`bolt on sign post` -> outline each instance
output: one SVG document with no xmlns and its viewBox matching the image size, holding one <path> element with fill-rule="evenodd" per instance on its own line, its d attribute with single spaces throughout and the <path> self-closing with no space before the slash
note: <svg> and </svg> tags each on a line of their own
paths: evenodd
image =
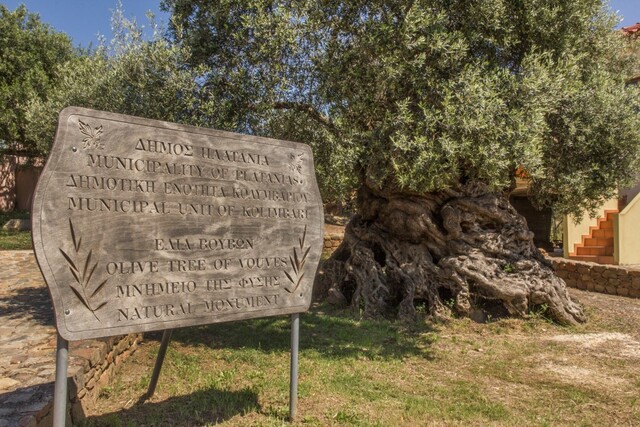
<svg viewBox="0 0 640 427">
<path fill-rule="evenodd" d="M 286 314 L 292 315 L 292 325 L 297 329 L 299 313 L 309 310 L 312 287 L 323 244 L 323 208 L 315 176 L 311 149 L 304 144 L 230 133 L 69 106 L 60 113 L 56 139 L 34 195 L 32 222 L 35 255 L 52 297 L 58 334 L 58 371 L 56 385 L 54 421 L 64 424 L 66 413 L 66 390 L 57 390 L 66 384 L 67 341 L 143 332 L 164 330 L 164 348 L 174 328 Z M 291 372 L 297 376 L 297 354 L 293 354 Z M 154 388 L 162 357 L 158 358 L 152 381 Z M 292 393 L 291 416 L 295 415 L 295 400 Z M 298 330 L 292 335 L 297 353 Z"/>
</svg>

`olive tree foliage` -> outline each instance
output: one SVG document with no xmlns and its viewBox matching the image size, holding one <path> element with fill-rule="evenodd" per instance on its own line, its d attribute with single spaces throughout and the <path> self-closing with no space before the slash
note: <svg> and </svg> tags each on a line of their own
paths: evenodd
<svg viewBox="0 0 640 427">
<path fill-rule="evenodd" d="M 581 306 L 570 299 L 564 284 L 535 246 L 525 221 L 505 198 L 518 172 L 530 177 L 530 198 L 540 205 L 553 205 L 557 211 L 578 214 L 593 208 L 636 174 L 640 137 L 638 88 L 624 85 L 636 60 L 614 28 L 616 20 L 599 0 L 554 1 L 550 0 L 232 0 L 163 0 L 163 7 L 172 13 L 171 33 L 176 44 L 192 49 L 191 66 L 207 65 L 211 70 L 204 84 L 231 106 L 232 118 L 248 131 L 304 141 L 313 145 L 322 184 L 338 182 L 337 191 L 358 187 L 357 214 L 350 219 L 342 244 L 325 264 L 319 291 L 326 290 L 332 301 L 350 304 L 368 316 L 415 317 L 417 302 L 433 314 L 450 309 L 461 315 L 474 317 L 478 313 L 519 316 L 544 309 L 555 321 L 571 324 L 586 320 Z"/>
<path fill-rule="evenodd" d="M 67 106 L 78 106 L 200 126 L 223 127 L 233 127 L 234 123 L 216 121 L 223 115 L 218 112 L 225 106 L 215 102 L 201 83 L 202 76 L 208 72 L 206 66 L 184 67 L 191 55 L 188 48 L 171 44 L 162 37 L 161 31 L 151 18 L 153 34 L 151 41 L 144 40 L 141 27 L 134 21 L 124 17 L 121 9 L 117 9 L 112 16 L 113 39 L 108 42 L 103 40 L 95 51 L 72 58 L 59 68 L 57 75 L 58 83 L 55 89 L 46 99 L 36 100 L 29 105 L 27 119 L 29 123 L 28 138 L 45 154 L 50 147 L 54 137 L 58 113 Z"/>
<path fill-rule="evenodd" d="M 209 66 L 205 86 L 229 107 L 227 121 L 238 124 L 240 130 L 299 140 L 313 144 L 321 177 L 329 186 L 338 169 L 349 171 L 359 184 L 383 193 L 424 194 L 455 188 L 467 182 L 480 182 L 495 193 L 510 189 L 516 170 L 524 170 L 531 179 L 531 198 L 540 205 L 554 205 L 558 211 L 577 213 L 592 208 L 636 174 L 640 140 L 638 88 L 624 85 L 637 59 L 625 48 L 625 42 L 614 28 L 616 18 L 600 0 L 553 1 L 549 0 L 419 0 L 415 1 L 261 0 L 163 0 L 163 7 L 172 13 L 170 32 L 179 47 L 191 49 L 190 66 Z M 335 191 L 348 191 L 355 181 L 342 178 Z"/>
<path fill-rule="evenodd" d="M 0 5 L 0 142 L 3 153 L 13 154 L 34 155 L 33 146 L 28 139 L 27 108 L 30 102 L 45 100 L 55 87 L 58 68 L 75 55 L 70 39 L 64 34 L 57 32 L 47 25 L 41 22 L 37 15 L 28 13 L 26 7 L 20 6 L 11 12 L 5 5 Z"/>
</svg>

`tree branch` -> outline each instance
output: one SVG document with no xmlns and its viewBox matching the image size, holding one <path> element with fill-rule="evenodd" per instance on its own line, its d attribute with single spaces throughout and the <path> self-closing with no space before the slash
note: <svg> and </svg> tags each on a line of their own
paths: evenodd
<svg viewBox="0 0 640 427">
<path fill-rule="evenodd" d="M 339 131 L 331 119 L 321 113 L 310 104 L 303 103 L 289 102 L 284 101 L 280 102 L 277 102 L 272 105 L 272 108 L 277 109 L 284 109 L 293 110 L 305 113 L 313 120 L 319 123 L 327 128 L 330 132 L 336 136 L 339 136 Z"/>
</svg>

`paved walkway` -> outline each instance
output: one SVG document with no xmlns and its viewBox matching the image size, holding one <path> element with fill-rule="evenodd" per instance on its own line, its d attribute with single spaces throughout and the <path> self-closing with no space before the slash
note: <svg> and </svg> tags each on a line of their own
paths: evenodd
<svg viewBox="0 0 640 427">
<path fill-rule="evenodd" d="M 52 398 L 55 375 L 55 358 L 56 338 L 51 301 L 32 251 L 1 251 L 0 256 L 0 427 L 36 425 L 37 421 L 47 416 Z"/>
<path fill-rule="evenodd" d="M 55 364 L 56 334 L 52 306 L 47 288 L 31 251 L 0 251 L 0 427 L 30 427 L 51 425 L 53 392 L 55 379 Z M 85 382 L 95 371 L 100 360 L 105 360 L 109 351 L 114 348 L 114 339 L 77 341 L 70 343 L 68 376 L 72 378 L 69 390 L 74 402 L 86 391 Z M 79 405 L 72 405 L 76 412 Z"/>
</svg>

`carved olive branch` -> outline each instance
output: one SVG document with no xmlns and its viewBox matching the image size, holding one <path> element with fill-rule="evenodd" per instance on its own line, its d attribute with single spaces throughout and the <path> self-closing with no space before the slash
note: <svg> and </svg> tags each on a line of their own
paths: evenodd
<svg viewBox="0 0 640 427">
<path fill-rule="evenodd" d="M 303 268 L 310 250 L 311 246 L 304 249 L 306 237 L 307 226 L 305 226 L 303 234 L 299 239 L 299 245 L 300 253 L 298 253 L 298 248 L 293 247 L 293 256 L 289 255 L 289 259 L 293 270 L 293 275 L 285 270 L 284 273 L 290 282 L 295 286 L 292 290 L 288 286 L 284 288 L 287 292 L 292 293 L 297 290 L 304 276 Z"/>
<path fill-rule="evenodd" d="M 101 136 L 103 132 L 103 126 L 101 125 L 93 129 L 90 125 L 79 120 L 79 127 L 80 131 L 85 137 L 82 142 L 83 142 L 83 149 L 95 147 L 95 148 L 104 149 L 104 145 L 101 141 Z"/>
<path fill-rule="evenodd" d="M 75 280 L 75 283 L 71 282 L 69 286 L 79 300 L 94 316 L 99 322 L 100 320 L 95 312 L 106 305 L 108 301 L 103 301 L 94 308 L 91 300 L 102 290 L 108 279 L 104 279 L 92 292 L 89 285 L 98 264 L 98 261 L 91 265 L 92 257 L 92 248 L 88 253 L 86 258 L 83 264 L 82 271 L 65 251 L 61 248 L 58 248 L 68 264 L 69 269 Z M 78 260 L 78 256 L 81 246 L 82 239 L 77 237 L 71 219 L 69 219 L 70 232 L 72 238 L 76 261 Z"/>
<path fill-rule="evenodd" d="M 303 159 L 304 153 L 300 153 L 296 155 L 297 154 L 290 153 L 289 156 L 290 161 L 289 168 L 292 172 L 299 174 L 303 173 L 302 172 Z"/>
</svg>

